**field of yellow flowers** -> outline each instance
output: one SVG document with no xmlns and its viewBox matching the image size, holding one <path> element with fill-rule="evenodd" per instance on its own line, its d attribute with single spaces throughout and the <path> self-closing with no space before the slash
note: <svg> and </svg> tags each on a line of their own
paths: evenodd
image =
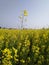
<svg viewBox="0 0 49 65">
<path fill-rule="evenodd" d="M 49 30 L 42 30 L 44 29 L 38 30 L 15 30 L 11 29 L 13 30 L 7 29 L 0 29 L 0 65 L 49 65 Z"/>
</svg>

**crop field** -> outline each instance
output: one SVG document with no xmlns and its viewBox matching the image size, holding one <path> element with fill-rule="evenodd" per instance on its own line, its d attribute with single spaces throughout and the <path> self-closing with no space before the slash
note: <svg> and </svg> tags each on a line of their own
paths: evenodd
<svg viewBox="0 0 49 65">
<path fill-rule="evenodd" d="M 0 29 L 0 65 L 49 65 L 49 30 L 45 29 L 44 31 L 44 29 L 34 30 L 21 30 L 7 29 Z"/>
</svg>

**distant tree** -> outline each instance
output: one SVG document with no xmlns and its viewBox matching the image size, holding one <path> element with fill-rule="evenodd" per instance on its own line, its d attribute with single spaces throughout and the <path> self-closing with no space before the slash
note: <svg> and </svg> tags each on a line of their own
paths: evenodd
<svg viewBox="0 0 49 65">
<path fill-rule="evenodd" d="M 27 10 L 24 10 L 22 13 L 22 15 L 18 17 L 21 19 L 21 29 L 23 29 L 23 25 L 24 17 L 28 16 L 28 14 Z M 26 19 L 25 20 L 26 22 Z"/>
<path fill-rule="evenodd" d="M 0 28 L 1 30 L 1 25 Z"/>
</svg>

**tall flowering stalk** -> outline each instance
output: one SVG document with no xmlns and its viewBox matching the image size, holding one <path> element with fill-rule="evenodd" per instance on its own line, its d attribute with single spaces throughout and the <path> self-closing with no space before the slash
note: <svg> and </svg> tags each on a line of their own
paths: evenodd
<svg viewBox="0 0 49 65">
<path fill-rule="evenodd" d="M 28 14 L 27 10 L 24 10 L 22 16 L 20 16 L 21 22 L 21 29 L 23 29 L 23 25 L 24 17 L 27 16 L 28 16 Z"/>
</svg>

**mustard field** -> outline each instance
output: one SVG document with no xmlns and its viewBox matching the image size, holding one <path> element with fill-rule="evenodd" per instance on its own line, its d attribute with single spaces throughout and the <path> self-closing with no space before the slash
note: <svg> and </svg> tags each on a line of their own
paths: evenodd
<svg viewBox="0 0 49 65">
<path fill-rule="evenodd" d="M 18 30 L 10 29 L 12 30 L 8 29 L 0 29 L 0 65 L 49 65 L 49 30 L 43 30 L 45 29 L 37 30 Z"/>
</svg>

